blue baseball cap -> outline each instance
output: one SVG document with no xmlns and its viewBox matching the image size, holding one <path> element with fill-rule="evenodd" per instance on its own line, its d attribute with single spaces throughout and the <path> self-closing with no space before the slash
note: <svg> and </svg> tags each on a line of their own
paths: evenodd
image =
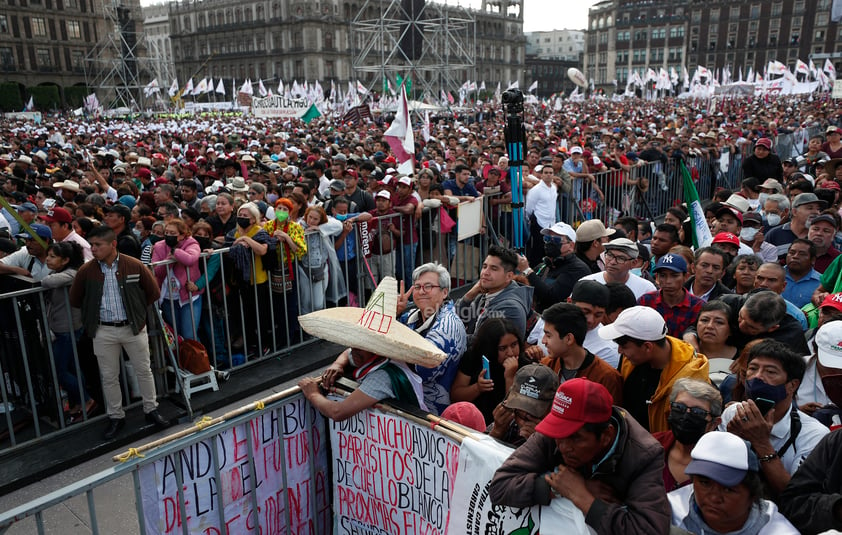
<svg viewBox="0 0 842 535">
<path fill-rule="evenodd" d="M 686 262 L 682 256 L 677 254 L 669 253 L 668 254 L 661 256 L 658 260 L 654 269 L 655 272 L 661 269 L 667 269 L 675 272 L 686 273 L 687 271 L 687 266 Z"/>
<path fill-rule="evenodd" d="M 31 229 L 41 238 L 45 240 L 52 240 L 52 234 L 51 230 L 48 226 L 41 224 L 35 223 L 30 225 Z M 23 239 L 33 239 L 29 232 L 25 232 L 17 233 L 16 237 Z"/>
</svg>

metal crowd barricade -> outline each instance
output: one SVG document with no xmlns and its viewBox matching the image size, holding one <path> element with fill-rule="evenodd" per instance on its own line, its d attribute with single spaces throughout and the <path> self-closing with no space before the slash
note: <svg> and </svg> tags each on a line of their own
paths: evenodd
<svg viewBox="0 0 842 535">
<path fill-rule="evenodd" d="M 145 533 L 157 531 L 155 527 L 146 525 L 149 519 L 144 513 L 144 499 L 150 499 L 143 492 L 142 471 L 159 461 L 170 458 L 177 484 L 177 503 L 173 504 L 179 521 L 172 532 L 189 533 L 185 514 L 190 487 L 184 484 L 187 477 L 181 464 L 190 462 L 193 449 L 204 443 L 210 453 L 209 477 L 215 478 L 217 491 L 213 493 L 214 505 L 208 514 L 215 515 L 219 526 L 226 526 L 225 508 L 221 468 L 227 455 L 230 459 L 231 452 L 221 451 L 225 443 L 223 436 L 237 426 L 246 425 L 244 456 L 248 466 L 238 465 L 239 469 L 251 475 L 248 479 L 244 474 L 243 485 L 251 481 L 247 499 L 253 512 L 259 510 L 254 486 L 258 468 L 265 459 L 256 459 L 255 453 L 260 436 L 254 433 L 253 420 L 269 417 L 271 425 L 278 424 L 277 433 L 283 432 L 282 425 L 272 419 L 281 411 L 295 403 L 303 403 L 308 410 L 304 410 L 300 433 L 304 434 L 304 440 L 295 442 L 296 454 L 302 454 L 302 443 L 308 460 L 303 468 L 314 482 L 317 468 L 314 460 L 327 439 L 326 421 L 321 416 L 312 421 L 308 415 L 313 414 L 297 387 L 275 395 L 271 403 L 255 403 L 255 410 L 238 410 L 239 415 L 228 418 L 219 423 L 206 428 L 200 420 L 195 427 L 196 432 L 191 434 L 184 432 L 182 437 L 139 455 L 129 456 L 121 463 L 15 508 L 0 514 L 0 532 L 19 527 L 30 532 L 44 533 L 52 509 L 58 514 L 66 514 L 61 506 L 76 496 L 85 496 L 88 518 L 91 531 L 96 534 L 104 531 L 98 519 L 96 493 L 104 491 L 103 486 L 110 483 L 122 484 L 133 489 L 136 517 L 120 515 L 120 531 Z M 285 437 L 281 436 L 277 443 L 283 462 L 275 463 L 274 468 L 281 470 L 282 487 L 276 489 L 278 497 L 283 497 L 285 534 L 295 533 L 290 516 L 291 490 L 285 483 L 293 477 L 289 474 Z M 314 483 L 310 488 L 309 505 L 309 517 L 315 520 L 322 511 L 316 510 L 317 502 L 314 498 L 315 488 Z M 228 529 L 216 530 L 212 529 L 207 533 L 227 533 Z M 254 523 L 253 531 L 258 532 L 258 524 Z"/>
</svg>

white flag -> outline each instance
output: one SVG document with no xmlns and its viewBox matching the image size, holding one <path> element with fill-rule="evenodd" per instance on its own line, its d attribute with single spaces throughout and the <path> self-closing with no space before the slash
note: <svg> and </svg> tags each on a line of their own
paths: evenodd
<svg viewBox="0 0 842 535">
<path fill-rule="evenodd" d="M 807 75 L 810 71 L 808 65 L 799 59 L 797 59 L 796 62 L 795 69 L 795 73 L 799 73 Z"/>
<path fill-rule="evenodd" d="M 207 94 L 213 92 L 215 88 L 215 86 L 213 82 L 213 77 L 209 78 L 204 92 Z"/>
<path fill-rule="evenodd" d="M 160 90 L 157 79 L 153 79 L 150 83 L 144 86 L 144 96 L 148 98 L 150 96 L 155 93 L 159 92 Z"/>
<path fill-rule="evenodd" d="M 28 102 L 25 107 L 24 111 L 32 111 L 34 108 L 34 101 L 33 96 L 30 96 L 30 98 Z"/>
<path fill-rule="evenodd" d="M 830 80 L 836 80 L 836 72 L 835 67 L 828 57 L 825 62 L 823 69 L 825 73 L 827 73 Z"/>
<path fill-rule="evenodd" d="M 215 89 L 215 92 L 224 96 L 225 94 L 225 90 L 222 78 L 221 77 Z"/>
<path fill-rule="evenodd" d="M 239 91 L 241 93 L 249 95 L 253 95 L 253 91 L 252 84 L 250 80 L 251 79 L 247 79 L 242 86 Z"/>
<path fill-rule="evenodd" d="M 192 94 L 194 87 L 192 78 L 190 78 L 183 92 L 183 94 Z"/>
<path fill-rule="evenodd" d="M 427 143 L 431 138 L 431 128 L 429 116 L 429 110 L 425 110 L 424 123 L 422 129 L 422 136 Z"/>
<path fill-rule="evenodd" d="M 513 81 L 515 82 L 510 82 L 509 87 L 508 85 L 507 90 L 515 89 L 519 89 L 519 81 L 517 80 Z"/>
<path fill-rule="evenodd" d="M 279 80 L 279 84 L 277 90 L 278 95 L 283 96 L 284 94 L 284 84 L 282 80 Z"/>
<path fill-rule="evenodd" d="M 269 94 L 265 87 L 261 78 L 259 81 L 258 87 L 258 91 L 261 97 L 265 97 Z"/>
<path fill-rule="evenodd" d="M 179 86 L 177 80 L 178 79 L 173 79 L 172 83 L 168 91 L 169 96 L 171 97 L 175 97 L 175 96 L 178 92 Z"/>
<path fill-rule="evenodd" d="M 783 75 L 788 70 L 787 66 L 777 60 L 773 60 L 768 63 L 767 70 L 767 74 Z"/>
<path fill-rule="evenodd" d="M 365 86 L 360 82 L 362 81 L 357 80 L 356 89 L 357 92 L 362 95 L 367 95 L 368 91 Z"/>
<path fill-rule="evenodd" d="M 405 85 L 401 85 L 400 91 L 398 99 L 396 116 L 389 128 L 384 132 L 383 136 L 394 153 L 398 162 L 403 165 L 409 162 L 409 168 L 412 173 L 412 161 L 415 150 L 414 137 L 408 107 Z"/>
<path fill-rule="evenodd" d="M 203 78 L 195 87 L 192 93 L 193 96 L 200 95 L 204 93 L 206 91 L 207 87 L 207 79 Z"/>
<path fill-rule="evenodd" d="M 538 88 L 538 81 L 536 80 L 529 86 L 528 91 L 530 93 Z"/>
</svg>

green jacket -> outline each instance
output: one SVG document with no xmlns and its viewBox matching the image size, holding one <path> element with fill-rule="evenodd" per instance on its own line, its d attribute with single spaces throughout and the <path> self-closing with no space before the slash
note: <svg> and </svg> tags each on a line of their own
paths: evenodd
<svg viewBox="0 0 842 535">
<path fill-rule="evenodd" d="M 146 325 L 147 307 L 157 301 L 160 295 L 160 290 L 151 271 L 138 260 L 127 255 L 121 254 L 117 257 L 118 266 L 117 278 L 129 325 L 135 335 L 141 332 Z M 70 302 L 72 307 L 81 308 L 83 325 L 87 333 L 91 338 L 95 337 L 100 322 L 100 309 L 103 293 L 104 278 L 99 261 L 94 259 L 87 262 L 79 269 L 70 290 Z"/>
</svg>

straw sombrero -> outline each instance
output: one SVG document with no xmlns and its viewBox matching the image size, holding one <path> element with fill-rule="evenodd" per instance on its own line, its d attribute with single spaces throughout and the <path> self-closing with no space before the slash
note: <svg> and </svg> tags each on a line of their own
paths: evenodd
<svg viewBox="0 0 842 535">
<path fill-rule="evenodd" d="M 358 348 L 392 359 L 433 368 L 442 363 L 446 357 L 440 349 L 411 329 L 400 323 L 395 317 L 397 301 L 397 280 L 392 277 L 385 277 L 372 295 L 365 309 L 356 307 L 339 307 L 326 309 L 299 316 L 300 325 L 308 333 L 316 337 L 348 347 Z"/>
</svg>

